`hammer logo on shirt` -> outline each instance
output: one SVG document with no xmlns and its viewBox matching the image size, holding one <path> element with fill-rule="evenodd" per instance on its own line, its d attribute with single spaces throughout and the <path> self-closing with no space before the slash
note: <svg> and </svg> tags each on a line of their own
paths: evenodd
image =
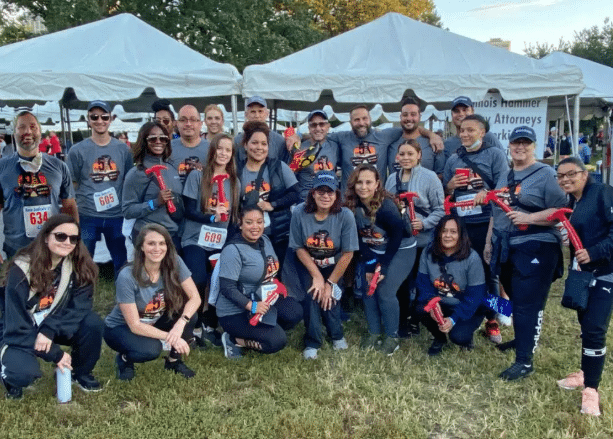
<svg viewBox="0 0 613 439">
<path fill-rule="evenodd" d="M 327 156 L 320 156 L 315 162 L 313 168 L 315 172 L 324 171 L 330 171 L 334 170 L 334 165 L 329 159 Z"/>
<path fill-rule="evenodd" d="M 266 275 L 264 281 L 265 282 L 271 282 L 276 275 L 277 275 L 279 268 L 279 261 L 272 256 L 273 255 L 268 255 L 266 259 Z"/>
<path fill-rule="evenodd" d="M 158 290 L 150 301 L 146 306 L 142 316 L 140 317 L 147 318 L 154 318 L 159 317 L 165 312 L 165 308 L 164 290 Z"/>
<path fill-rule="evenodd" d="M 259 192 L 259 199 L 263 201 L 268 201 L 271 188 L 270 184 L 266 181 L 262 181 L 261 188 Z M 246 185 L 245 189 L 245 193 L 246 195 L 250 192 L 256 189 L 256 185 L 255 181 L 251 181 Z"/>
<path fill-rule="evenodd" d="M 17 187 L 14 188 L 17 197 L 25 199 L 33 197 L 48 197 L 50 194 L 50 188 L 46 178 L 41 172 L 33 173 L 27 172 L 19 175 L 17 179 Z"/>
<path fill-rule="evenodd" d="M 199 157 L 192 156 L 187 158 L 179 164 L 178 173 L 180 177 L 186 177 L 192 170 L 201 168 L 200 161 Z"/>
<path fill-rule="evenodd" d="M 102 155 L 93 162 L 92 167 L 92 172 L 90 175 L 90 177 L 94 183 L 98 183 L 106 181 L 113 181 L 117 180 L 119 176 L 119 172 L 116 164 L 109 155 Z"/>
<path fill-rule="evenodd" d="M 457 283 L 455 283 L 452 275 L 448 274 L 441 274 L 441 276 L 433 281 L 433 285 L 438 291 L 440 295 L 448 297 L 452 297 L 456 295 L 461 290 Z"/>
<path fill-rule="evenodd" d="M 378 160 L 378 155 L 375 146 L 364 141 L 355 147 L 353 152 L 353 156 L 350 160 L 353 166 L 357 166 L 361 164 L 376 164 Z"/>
<path fill-rule="evenodd" d="M 306 244 L 307 250 L 312 257 L 318 259 L 323 259 L 334 255 L 334 244 L 333 240 L 329 237 L 329 232 L 325 230 L 319 230 L 306 239 Z"/>
</svg>

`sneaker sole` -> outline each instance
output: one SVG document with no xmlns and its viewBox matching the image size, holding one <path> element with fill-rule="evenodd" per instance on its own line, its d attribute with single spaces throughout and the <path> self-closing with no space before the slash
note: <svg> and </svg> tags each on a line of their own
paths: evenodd
<svg viewBox="0 0 613 439">
<path fill-rule="evenodd" d="M 400 346 L 398 346 L 400 345 L 396 346 L 394 350 L 392 352 L 385 354 L 389 357 L 393 356 L 394 353 L 399 350 Z"/>
<path fill-rule="evenodd" d="M 102 391 L 103 389 L 102 387 L 95 389 L 89 389 L 81 385 L 78 381 L 74 380 L 72 380 L 72 384 L 74 384 L 78 387 L 83 391 L 87 393 L 97 393 Z"/>
<path fill-rule="evenodd" d="M 576 386 L 572 386 L 566 385 L 562 382 L 565 380 L 558 380 L 557 383 L 558 387 L 564 390 L 571 390 L 580 389 L 584 389 L 584 386 L 582 385 Z"/>
</svg>

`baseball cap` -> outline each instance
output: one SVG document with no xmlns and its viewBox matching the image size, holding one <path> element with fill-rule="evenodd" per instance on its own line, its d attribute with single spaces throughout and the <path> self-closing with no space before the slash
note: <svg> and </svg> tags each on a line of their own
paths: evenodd
<svg viewBox="0 0 613 439">
<path fill-rule="evenodd" d="M 511 134 L 509 138 L 509 142 L 512 142 L 520 138 L 526 138 L 533 142 L 536 142 L 536 136 L 535 131 L 531 128 L 527 126 L 519 126 L 514 129 Z"/>
<path fill-rule="evenodd" d="M 311 121 L 312 118 L 317 115 L 318 116 L 320 116 L 326 120 L 328 120 L 328 117 L 325 111 L 318 109 L 310 112 L 307 117 L 307 121 Z"/>
<path fill-rule="evenodd" d="M 263 98 L 259 96 L 253 96 L 249 98 L 248 98 L 246 102 L 245 106 L 248 107 L 253 104 L 256 103 L 266 108 L 267 106 L 266 100 Z"/>
<path fill-rule="evenodd" d="M 319 171 L 315 176 L 313 183 L 313 189 L 317 189 L 321 187 L 325 186 L 329 188 L 334 191 L 338 188 L 338 184 L 335 172 L 327 171 Z"/>
<path fill-rule="evenodd" d="M 107 102 L 99 100 L 95 100 L 90 102 L 87 108 L 87 112 L 94 108 L 99 108 L 103 110 L 107 113 L 111 113 L 111 109 L 109 104 Z"/>
<path fill-rule="evenodd" d="M 453 100 L 451 109 L 453 110 L 457 105 L 463 105 L 469 107 L 474 107 L 473 103 L 471 99 L 465 96 L 459 96 Z"/>
</svg>

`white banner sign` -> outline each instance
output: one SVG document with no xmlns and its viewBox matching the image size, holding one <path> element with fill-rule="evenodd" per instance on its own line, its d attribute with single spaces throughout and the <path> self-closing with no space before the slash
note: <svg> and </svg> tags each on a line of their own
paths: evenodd
<svg viewBox="0 0 613 439">
<path fill-rule="evenodd" d="M 507 101 L 501 98 L 500 94 L 496 93 L 488 93 L 483 101 L 474 102 L 474 111 L 488 120 L 490 127 L 490 131 L 496 135 L 506 151 L 508 148 L 509 137 L 514 128 L 524 125 L 528 126 L 534 129 L 537 137 L 536 154 L 537 159 L 543 159 L 544 148 L 548 134 L 547 129 L 547 98 L 533 99 L 514 101 Z"/>
</svg>

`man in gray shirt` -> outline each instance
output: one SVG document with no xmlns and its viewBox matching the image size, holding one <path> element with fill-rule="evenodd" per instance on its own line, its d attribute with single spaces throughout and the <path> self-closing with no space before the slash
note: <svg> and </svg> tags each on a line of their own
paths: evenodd
<svg viewBox="0 0 613 439">
<path fill-rule="evenodd" d="M 390 175 L 399 169 L 396 161 L 396 157 L 399 146 L 409 139 L 413 139 L 417 141 L 421 148 L 421 166 L 425 168 L 433 171 L 438 175 L 442 175 L 445 163 L 445 157 L 442 151 L 435 152 L 429 138 L 422 135 L 419 124 L 421 116 L 421 110 L 419 104 L 415 99 L 407 98 L 402 103 L 400 120 L 402 131 L 402 136 L 395 142 L 390 145 L 388 152 L 388 166 Z"/>
<path fill-rule="evenodd" d="M 197 109 L 191 105 L 185 105 L 179 111 L 179 117 L 177 122 L 180 138 L 171 140 L 172 153 L 170 160 L 177 169 L 182 183 L 183 185 L 191 169 L 202 169 L 203 165 L 207 159 L 209 144 L 207 140 L 201 138 L 200 134 L 203 122 Z"/>
<path fill-rule="evenodd" d="M 48 218 L 61 212 L 66 213 L 78 218 L 77 208 L 69 170 L 65 163 L 53 156 L 39 152 L 41 137 L 40 123 L 30 111 L 22 111 L 17 116 L 14 123 L 17 152 L 0 159 L 0 207 L 3 211 L 5 243 L 3 248 L 10 259 L 19 249 L 29 244 L 36 236 Z"/>
<path fill-rule="evenodd" d="M 466 116 L 474 114 L 474 105 L 471 99 L 465 96 L 460 96 L 453 100 L 451 112 L 452 112 L 452 121 L 456 128 L 457 135 L 446 139 L 444 143 L 444 148 L 445 160 L 448 160 L 450 156 L 460 148 L 461 144 L 459 135 L 460 131 L 460 127 L 462 122 Z M 490 132 L 489 133 L 489 126 L 482 143 L 487 147 L 494 146 L 505 152 L 504 148 L 496 135 Z"/>
<path fill-rule="evenodd" d="M 106 245 L 112 257 L 116 275 L 126 261 L 127 257 L 125 238 L 122 234 L 123 215 L 121 210 L 123 185 L 127 171 L 133 167 L 133 159 L 132 154 L 125 144 L 110 135 L 109 128 L 112 120 L 111 109 L 107 102 L 96 100 L 88 104 L 88 123 L 92 130 L 92 136 L 74 145 L 70 150 L 67 157 L 67 163 L 72 175 L 77 199 L 83 241 L 93 257 L 96 243 L 104 233 Z"/>
</svg>

